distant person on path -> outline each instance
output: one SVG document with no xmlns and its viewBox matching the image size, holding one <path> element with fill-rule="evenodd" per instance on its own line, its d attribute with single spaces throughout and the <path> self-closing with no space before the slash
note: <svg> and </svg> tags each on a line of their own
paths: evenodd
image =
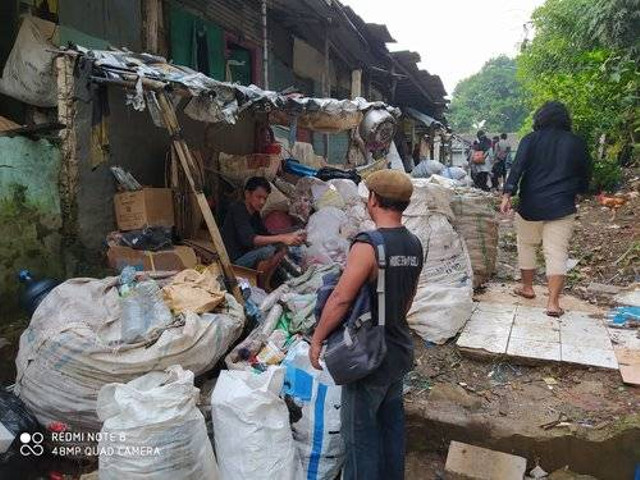
<svg viewBox="0 0 640 480">
<path fill-rule="evenodd" d="M 488 181 L 489 175 L 492 170 L 493 161 L 492 142 L 486 135 L 484 131 L 480 130 L 477 134 L 478 143 L 472 155 L 472 162 L 476 168 L 476 172 L 475 183 L 476 187 L 485 191 L 489 191 Z"/>
<path fill-rule="evenodd" d="M 589 181 L 589 156 L 586 144 L 581 138 L 571 132 L 571 119 L 567 109 L 561 102 L 553 101 L 544 104 L 534 115 L 533 132 L 524 137 L 520 143 L 513 166 L 503 190 L 502 213 L 506 214 L 512 210 L 512 197 L 520 191 L 516 220 L 518 257 L 522 276 L 522 286 L 516 289 L 515 293 L 525 298 L 535 298 L 533 284 L 536 267 L 536 249 L 542 242 L 545 260 L 549 294 L 547 316 L 560 317 L 564 312 L 560 306 L 559 299 L 565 284 L 569 243 L 573 231 L 576 209 L 576 194 L 587 192 Z"/>
<path fill-rule="evenodd" d="M 510 150 L 510 146 L 507 140 L 507 133 L 502 133 L 500 137 L 495 137 L 498 139 L 494 144 L 493 150 L 494 152 L 494 163 L 492 169 L 492 188 L 496 190 L 500 189 L 500 182 L 504 183 L 506 179 L 506 163 Z"/>
</svg>

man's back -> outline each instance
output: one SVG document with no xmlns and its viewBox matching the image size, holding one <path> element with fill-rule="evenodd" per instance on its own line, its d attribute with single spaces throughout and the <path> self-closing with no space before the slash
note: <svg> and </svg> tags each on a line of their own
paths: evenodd
<svg viewBox="0 0 640 480">
<path fill-rule="evenodd" d="M 385 272 L 385 307 L 387 355 L 381 366 L 371 375 L 366 380 L 373 383 L 380 382 L 386 383 L 399 379 L 413 367 L 413 343 L 411 333 L 406 318 L 409 305 L 412 300 L 417 287 L 418 280 L 423 264 L 423 250 L 419 239 L 404 227 L 396 228 L 382 228 L 378 230 L 384 238 L 387 266 Z M 373 303 L 373 315 L 377 318 L 378 308 L 377 297 Z"/>
</svg>

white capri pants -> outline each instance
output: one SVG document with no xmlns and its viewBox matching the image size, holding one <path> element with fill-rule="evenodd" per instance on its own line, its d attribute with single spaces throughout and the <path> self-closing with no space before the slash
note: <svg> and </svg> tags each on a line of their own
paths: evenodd
<svg viewBox="0 0 640 480">
<path fill-rule="evenodd" d="M 551 221 L 526 221 L 520 215 L 516 213 L 517 246 L 520 268 L 524 270 L 536 270 L 536 249 L 542 242 L 547 276 L 556 275 L 566 275 L 569 243 L 573 232 L 575 218 L 574 214 Z"/>
</svg>

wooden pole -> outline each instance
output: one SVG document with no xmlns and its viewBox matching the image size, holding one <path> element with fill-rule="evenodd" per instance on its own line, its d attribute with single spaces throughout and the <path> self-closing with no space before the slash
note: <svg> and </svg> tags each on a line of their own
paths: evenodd
<svg viewBox="0 0 640 480">
<path fill-rule="evenodd" d="M 324 60 L 322 90 L 322 94 L 324 98 L 330 97 L 331 80 L 330 75 L 330 44 L 328 31 L 329 31 L 328 25 L 324 37 Z M 324 152 L 325 160 L 329 162 L 329 139 L 328 134 L 324 133 L 323 136 Z"/>
<path fill-rule="evenodd" d="M 145 21 L 144 37 L 145 39 L 145 49 L 149 52 L 155 54 L 159 54 L 159 43 L 158 39 L 159 35 L 159 27 L 161 20 L 161 2 L 158 0 L 145 0 L 143 4 L 143 9 Z"/>
<path fill-rule="evenodd" d="M 228 287 L 233 295 L 240 304 L 244 303 L 230 260 L 211 210 L 202 189 L 202 185 L 195 183 L 192 173 L 194 162 L 188 146 L 181 133 L 181 129 L 174 109 L 164 91 L 157 92 L 160 109 L 167 129 L 171 135 L 173 144 L 192 191 L 196 198 L 199 207 L 202 213 L 214 246 L 218 255 L 223 274 Z"/>
<path fill-rule="evenodd" d="M 55 59 L 57 78 L 58 122 L 65 125 L 65 128 L 59 131 L 61 159 L 58 181 L 62 223 L 62 255 L 64 263 L 65 274 L 72 277 L 75 273 L 75 260 L 71 252 L 71 247 L 75 243 L 78 232 L 78 196 L 80 178 L 79 169 L 79 162 L 77 152 L 77 137 L 75 120 L 76 114 L 76 103 L 73 95 L 74 89 L 74 73 L 75 56 L 61 55 Z"/>
</svg>

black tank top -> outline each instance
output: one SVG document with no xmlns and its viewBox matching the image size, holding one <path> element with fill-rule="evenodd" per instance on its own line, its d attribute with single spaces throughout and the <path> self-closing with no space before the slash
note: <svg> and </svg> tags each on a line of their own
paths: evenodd
<svg viewBox="0 0 640 480">
<path fill-rule="evenodd" d="M 416 288 L 419 276 L 423 266 L 423 250 L 420 240 L 404 227 L 378 229 L 384 238 L 386 255 L 385 286 L 385 295 L 386 307 L 385 326 L 387 352 L 386 357 L 378 369 L 363 380 L 377 384 L 386 384 L 399 380 L 413 368 L 414 357 L 413 352 L 413 341 L 406 317 L 406 312 Z M 375 282 L 371 284 L 372 296 L 372 313 L 377 319 L 378 307 Z M 355 241 L 363 241 L 367 243 L 366 237 L 362 238 L 356 237 Z"/>
</svg>

